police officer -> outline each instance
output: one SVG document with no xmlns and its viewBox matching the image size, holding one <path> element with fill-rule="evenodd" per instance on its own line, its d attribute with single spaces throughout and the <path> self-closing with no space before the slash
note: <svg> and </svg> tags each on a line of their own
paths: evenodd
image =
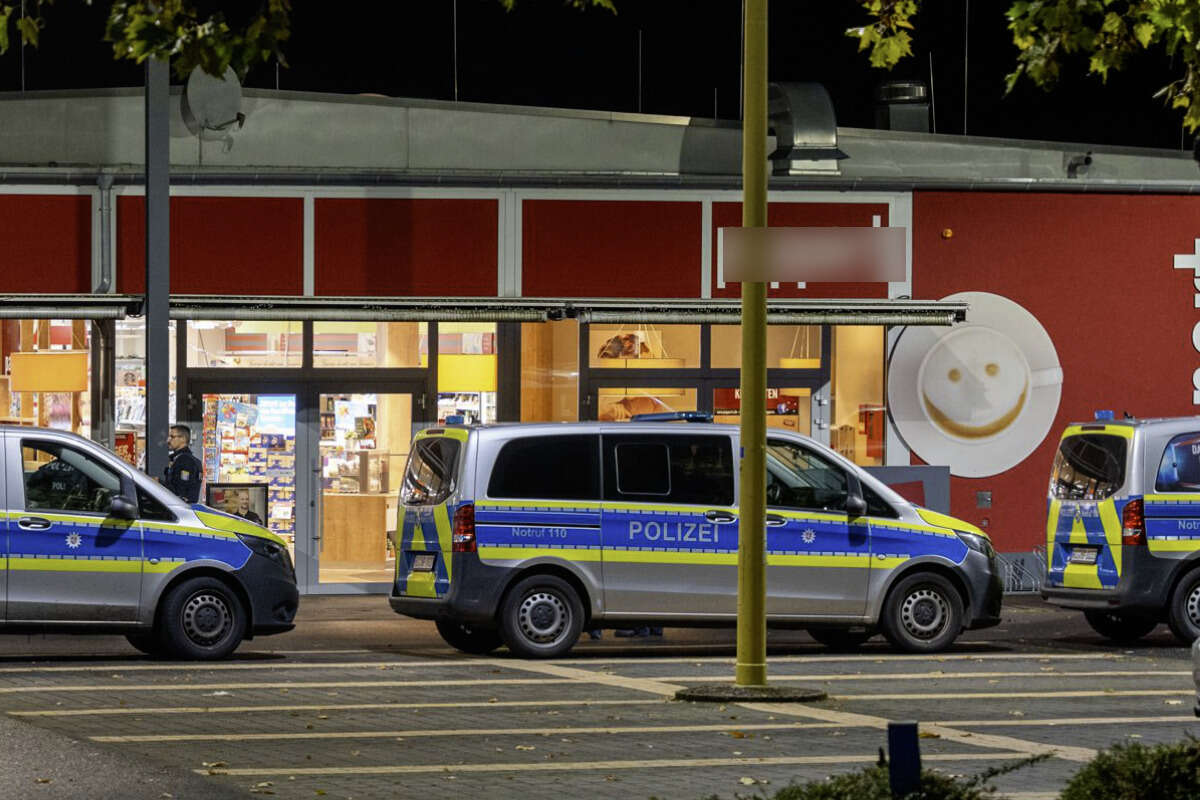
<svg viewBox="0 0 1200 800">
<path fill-rule="evenodd" d="M 163 483 L 168 489 L 181 498 L 191 503 L 198 503 L 202 476 L 202 463 L 189 449 L 190 439 L 190 428 L 185 425 L 172 425 L 168 436 L 169 460 L 165 470 Z"/>
</svg>

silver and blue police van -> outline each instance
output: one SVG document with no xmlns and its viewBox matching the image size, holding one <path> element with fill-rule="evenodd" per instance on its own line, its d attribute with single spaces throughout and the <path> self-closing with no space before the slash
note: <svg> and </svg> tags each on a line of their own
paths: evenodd
<svg viewBox="0 0 1200 800">
<path fill-rule="evenodd" d="M 487 653 L 503 644 L 522 657 L 556 657 L 570 650 L 583 630 L 642 626 L 734 626 L 737 594 L 739 430 L 736 426 L 643 420 L 632 423 L 579 423 L 442 426 L 420 431 L 414 440 L 403 481 L 396 530 L 396 573 L 389 603 L 397 613 L 434 621 L 445 642 L 467 653 Z M 879 631 L 902 651 L 929 652 L 947 648 L 963 630 L 998 624 L 1003 588 L 989 536 L 968 523 L 913 505 L 856 465 L 806 436 L 770 428 L 767 443 L 767 625 L 805 629 L 819 641 L 839 649 L 857 646 Z"/>
<path fill-rule="evenodd" d="M 1181 643 L 1191 644 L 1200 637 L 1200 417 L 1116 420 L 1111 411 L 1097 411 L 1095 420 L 1070 424 L 1064 429 L 1053 464 L 1048 489 L 1046 535 L 1046 575 L 1041 594 L 1049 603 L 1083 612 L 1092 629 L 1117 642 L 1137 641 L 1165 621 Z"/>
<path fill-rule="evenodd" d="M 199 504 L 189 504 L 92 441 L 63 431 L 0 426 L 0 502 L 5 510 L 0 529 L 0 625 L 4 632 L 45 631 L 121 633 L 143 653 L 191 659 L 218 659 L 228 655 L 246 638 L 291 630 L 298 603 L 295 572 L 285 541 L 261 526 Z"/>
</svg>

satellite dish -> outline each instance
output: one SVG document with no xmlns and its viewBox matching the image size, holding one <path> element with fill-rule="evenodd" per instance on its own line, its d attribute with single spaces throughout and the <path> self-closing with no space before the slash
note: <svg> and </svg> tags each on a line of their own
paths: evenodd
<svg viewBox="0 0 1200 800">
<path fill-rule="evenodd" d="M 191 133 L 198 136 L 205 131 L 224 131 L 236 124 L 239 128 L 244 124 L 245 116 L 241 111 L 242 88 L 233 69 L 228 67 L 221 79 L 210 75 L 197 65 L 190 74 L 182 94 L 181 109 L 183 120 Z"/>
</svg>

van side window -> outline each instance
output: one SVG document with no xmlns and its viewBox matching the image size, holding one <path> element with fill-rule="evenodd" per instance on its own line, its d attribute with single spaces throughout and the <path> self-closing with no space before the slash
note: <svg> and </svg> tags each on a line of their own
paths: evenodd
<svg viewBox="0 0 1200 800">
<path fill-rule="evenodd" d="M 1190 432 L 1173 437 L 1165 447 L 1158 470 L 1155 487 L 1157 492 L 1200 492 L 1200 432 Z"/>
<path fill-rule="evenodd" d="M 401 491 L 401 500 L 408 505 L 436 504 L 445 500 L 453 490 L 461 446 L 458 440 L 439 435 L 415 440 L 408 462 Z"/>
<path fill-rule="evenodd" d="M 493 467 L 487 495 L 493 498 L 533 498 L 571 500 L 600 500 L 600 488 L 599 435 L 555 436 L 551 435 L 513 439 L 503 445 Z"/>
<path fill-rule="evenodd" d="M 730 506 L 734 504 L 734 467 L 731 440 L 727 435 L 605 435 L 605 499 L 717 506 Z"/>
<path fill-rule="evenodd" d="M 876 492 L 868 486 L 860 483 L 864 499 L 867 505 L 867 512 L 868 516 L 887 518 L 898 518 L 899 516 L 895 509 Z"/>
<path fill-rule="evenodd" d="M 830 511 L 845 511 L 848 492 L 847 476 L 841 468 L 797 444 L 786 440 L 769 439 L 767 443 L 767 502 L 770 506 L 795 509 Z"/>
<path fill-rule="evenodd" d="M 139 518 L 147 520 L 174 522 L 178 519 L 169 509 L 152 496 L 139 487 L 137 491 L 137 495 L 139 510 Z"/>
<path fill-rule="evenodd" d="M 113 498 L 121 493 L 121 479 L 117 474 L 82 452 L 55 442 L 21 440 L 25 497 L 25 508 L 29 510 L 68 511 L 107 514 Z"/>
</svg>

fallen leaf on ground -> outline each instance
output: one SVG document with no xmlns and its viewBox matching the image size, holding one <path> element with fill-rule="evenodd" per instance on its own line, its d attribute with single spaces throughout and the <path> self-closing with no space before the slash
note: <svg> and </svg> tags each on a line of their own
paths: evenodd
<svg viewBox="0 0 1200 800">
<path fill-rule="evenodd" d="M 939 734 L 927 731 L 921 731 L 917 734 L 919 738 L 929 738 L 936 739 L 941 738 Z"/>
<path fill-rule="evenodd" d="M 516 745 L 514 749 L 524 751 L 531 751 L 536 749 L 536 746 L 528 745 Z"/>
<path fill-rule="evenodd" d="M 1182 704 L 1183 700 L 1173 699 L 1169 699 L 1164 701 L 1165 704 L 1170 705 L 1178 705 Z"/>
<path fill-rule="evenodd" d="M 216 761 L 212 762 L 202 762 L 202 766 L 208 768 L 220 768 L 228 766 L 226 762 L 222 761 Z"/>
<path fill-rule="evenodd" d="M 746 734 L 741 731 L 735 730 L 733 731 L 729 731 L 728 734 L 731 738 L 742 739 L 746 738 Z"/>
<path fill-rule="evenodd" d="M 743 777 L 738 780 L 743 785 L 753 785 L 758 783 L 758 781 L 751 777 Z"/>
<path fill-rule="evenodd" d="M 42 784 L 47 784 L 52 782 L 52 778 L 48 778 L 38 777 L 40 778 L 35 778 L 35 782 Z"/>
</svg>

